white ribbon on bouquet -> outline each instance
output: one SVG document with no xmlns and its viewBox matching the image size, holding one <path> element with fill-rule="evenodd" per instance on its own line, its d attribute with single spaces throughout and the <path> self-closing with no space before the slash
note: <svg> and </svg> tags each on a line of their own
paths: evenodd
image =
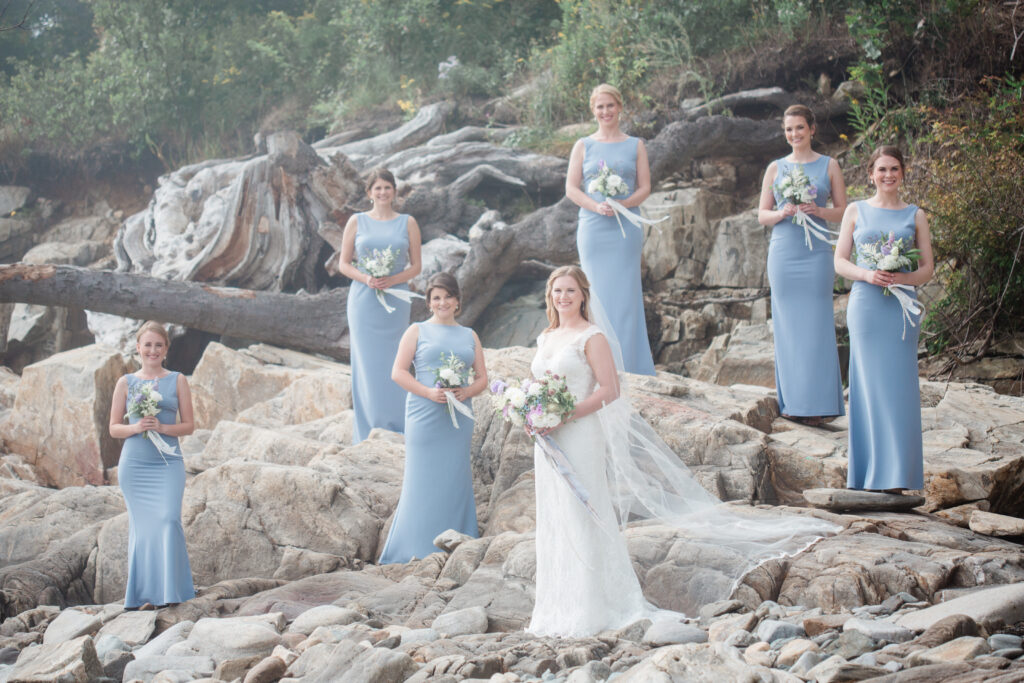
<svg viewBox="0 0 1024 683">
<path fill-rule="evenodd" d="M 805 242 L 809 250 L 813 250 L 812 242 L 811 238 L 812 236 L 830 245 L 835 245 L 837 240 L 829 238 L 829 235 L 838 235 L 838 231 L 831 230 L 814 222 L 810 215 L 798 208 L 792 219 L 794 223 L 804 228 Z"/>
<path fill-rule="evenodd" d="M 914 286 L 903 284 L 892 284 L 885 288 L 898 300 L 902 310 L 903 324 L 903 331 L 901 339 L 905 339 L 906 328 L 908 321 L 913 328 L 917 326 L 912 316 L 916 316 L 923 317 L 925 309 L 923 305 L 912 296 L 915 292 Z"/>
<path fill-rule="evenodd" d="M 655 220 L 646 218 L 628 210 L 626 207 L 616 200 L 606 196 L 605 200 L 612 208 L 624 239 L 626 237 L 621 218 L 624 218 L 640 230 L 643 224 L 654 225 L 668 219 L 667 215 Z"/>
<path fill-rule="evenodd" d="M 424 295 L 407 290 L 395 288 L 387 288 L 385 289 L 374 289 L 377 299 L 389 314 L 393 312 L 395 308 L 386 302 L 384 294 L 389 294 L 407 303 L 411 303 L 412 299 L 416 298 L 425 299 Z"/>
<path fill-rule="evenodd" d="M 175 448 L 165 441 L 159 433 L 151 430 L 146 430 L 143 435 L 150 440 L 159 452 L 166 465 L 169 465 L 164 454 L 175 456 L 179 456 L 180 455 Z"/>
<path fill-rule="evenodd" d="M 475 419 L 469 407 L 455 398 L 454 393 L 445 389 L 444 393 L 446 400 L 448 410 L 453 426 L 458 429 L 460 428 L 455 413 L 457 411 L 471 420 Z"/>
</svg>

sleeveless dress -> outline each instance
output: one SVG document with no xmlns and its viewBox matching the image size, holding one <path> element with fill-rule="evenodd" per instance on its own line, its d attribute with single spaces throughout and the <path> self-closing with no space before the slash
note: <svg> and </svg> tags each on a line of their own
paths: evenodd
<svg viewBox="0 0 1024 683">
<path fill-rule="evenodd" d="M 362 282 L 353 280 L 348 293 L 347 312 L 350 334 L 353 408 L 354 412 L 353 443 L 364 441 L 373 427 L 378 427 L 401 433 L 404 428 L 404 390 L 391 379 L 391 372 L 401 336 L 408 327 L 410 318 L 410 304 L 385 293 L 386 302 L 396 310 L 390 313 L 381 305 L 374 290 Z M 377 249 L 391 248 L 400 251 L 391 274 L 404 270 L 408 262 L 408 215 L 402 213 L 389 221 L 378 221 L 361 212 L 357 217 L 355 251 L 357 260 Z M 408 285 L 404 283 L 395 287 L 408 290 Z"/>
<path fill-rule="evenodd" d="M 456 411 L 459 428 L 454 428 L 446 405 L 409 393 L 406 398 L 405 425 L 406 456 L 402 490 L 389 534 L 378 564 L 402 563 L 440 551 L 432 544 L 437 535 L 451 528 L 477 538 L 478 532 L 470 459 L 470 451 L 474 422 Z M 439 367 L 441 354 L 453 353 L 471 367 L 475 358 L 475 341 L 471 328 L 423 322 L 416 325 L 419 329 L 414 361 L 417 381 L 432 387 L 435 382 L 434 370 Z"/>
<path fill-rule="evenodd" d="M 534 454 L 536 499 L 537 503 L 535 603 L 528 631 L 536 635 L 583 637 L 608 629 L 622 627 L 655 611 L 644 597 L 611 503 L 604 459 L 604 439 L 597 415 L 593 413 L 556 428 L 550 435 L 565 453 L 587 491 L 602 522 L 600 527 L 552 467 L 537 445 Z M 598 383 L 584 354 L 587 340 L 601 331 L 593 325 L 562 348 L 550 348 L 546 332 L 538 338 L 538 349 L 530 367 L 535 378 L 549 370 L 564 377 L 572 393 L 579 401 L 592 393 Z"/>
<path fill-rule="evenodd" d="M 813 249 L 807 249 L 803 228 L 787 218 L 773 226 L 767 258 L 767 270 L 770 286 L 774 342 L 776 386 L 780 413 L 794 416 L 832 416 L 844 414 L 843 391 L 835 332 L 833 306 L 834 268 L 832 247 L 812 236 Z M 829 157 L 823 155 L 813 162 L 802 164 L 805 172 L 818 191 L 815 204 L 825 206 L 830 194 L 831 186 L 828 176 Z M 796 164 L 783 158 L 776 161 L 778 173 L 776 183 Z M 785 202 L 774 187 L 776 205 L 783 206 Z M 812 217 L 821 226 L 824 219 Z"/>
<path fill-rule="evenodd" d="M 161 454 L 150 440 L 141 433 L 125 439 L 118 464 L 118 478 L 129 516 L 128 571 L 124 607 L 137 608 L 147 602 L 157 606 L 189 600 L 195 596 L 191 571 L 181 519 L 181 511 L 185 480 L 185 469 L 181 455 Z M 178 410 L 177 381 L 179 373 L 171 372 L 167 376 L 154 380 L 141 380 L 133 374 L 126 375 L 129 393 L 140 384 L 150 384 L 161 394 L 159 420 L 163 424 L 175 424 Z M 177 437 L 162 435 L 163 440 L 180 452 Z M 129 417 L 129 424 L 136 424 L 140 418 Z"/>
<path fill-rule="evenodd" d="M 863 281 L 854 281 L 847 310 L 851 350 L 849 373 L 850 390 L 848 488 L 882 490 L 894 488 L 922 489 L 924 485 L 921 407 L 917 355 L 920 320 L 914 319 L 918 326 L 906 325 L 905 339 L 901 305 L 895 296 L 885 296 L 882 288 Z M 915 217 L 919 207 L 911 205 L 903 209 L 876 208 L 861 200 L 857 205 L 857 218 L 853 235 L 855 246 L 875 241 L 892 231 L 896 237 L 914 241 L 916 236 Z"/>
<path fill-rule="evenodd" d="M 623 219 L 622 226 L 626 235 L 624 240 L 617 218 L 602 215 L 580 207 L 577 243 L 581 266 L 590 281 L 593 291 L 603 306 L 621 346 L 624 369 L 632 373 L 654 375 L 655 371 L 647 332 L 641 281 L 642 231 Z M 635 191 L 638 138 L 631 137 L 619 142 L 607 143 L 584 137 L 583 190 L 598 175 L 600 162 L 607 164 L 622 178 L 629 188 L 626 193 L 614 198 L 623 199 Z M 587 193 L 597 201 L 603 201 L 603 195 Z"/>
</svg>

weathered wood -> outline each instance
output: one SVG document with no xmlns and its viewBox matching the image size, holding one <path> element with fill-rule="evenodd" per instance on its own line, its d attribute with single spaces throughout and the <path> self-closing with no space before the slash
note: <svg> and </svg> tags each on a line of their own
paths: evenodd
<svg viewBox="0 0 1024 683">
<path fill-rule="evenodd" d="M 0 302 L 15 302 L 80 308 L 132 318 L 149 318 L 209 332 L 322 354 L 342 360 L 348 360 L 349 340 L 346 313 L 347 286 L 319 294 L 289 294 L 210 286 L 202 283 L 165 280 L 139 275 L 85 269 L 69 266 L 19 264 L 0 265 Z"/>
</svg>

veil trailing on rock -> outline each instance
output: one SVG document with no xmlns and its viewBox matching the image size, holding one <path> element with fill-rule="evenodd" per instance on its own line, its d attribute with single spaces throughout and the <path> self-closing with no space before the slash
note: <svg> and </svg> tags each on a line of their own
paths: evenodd
<svg viewBox="0 0 1024 683">
<path fill-rule="evenodd" d="M 807 548 L 823 536 L 836 533 L 840 527 L 816 518 L 781 514 L 723 503 L 704 489 L 688 468 L 629 402 L 628 377 L 624 373 L 620 346 L 601 304 L 592 295 L 590 303 L 591 322 L 599 327 L 609 342 L 615 360 L 619 385 L 619 398 L 597 411 L 606 444 L 606 465 L 610 493 L 620 526 L 645 527 L 630 534 L 649 533 L 671 538 L 671 580 L 679 584 L 679 599 L 675 605 L 663 605 L 692 615 L 699 606 L 729 597 L 747 573 L 765 561 L 795 554 Z"/>
</svg>

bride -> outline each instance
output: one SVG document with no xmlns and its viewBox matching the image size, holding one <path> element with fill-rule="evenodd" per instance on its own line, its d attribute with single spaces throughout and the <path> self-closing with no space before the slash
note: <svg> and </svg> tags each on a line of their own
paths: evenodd
<svg viewBox="0 0 1024 683">
<path fill-rule="evenodd" d="M 545 289 L 549 327 L 540 335 L 531 370 L 536 378 L 549 370 L 563 377 L 576 399 L 575 412 L 556 428 L 536 431 L 538 436 L 549 436 L 563 451 L 588 495 L 593 512 L 587 509 L 545 457 L 539 445 L 535 447 L 535 479 L 537 514 L 535 604 L 528 631 L 536 635 L 582 637 L 625 626 L 641 618 L 682 618 L 682 614 L 658 609 L 645 600 L 619 527 L 627 522 L 669 525 L 679 547 L 689 543 L 698 562 L 691 567 L 689 580 L 679 588 L 683 604 L 695 606 L 727 598 L 745 573 L 767 559 L 796 553 L 837 527 L 817 519 L 791 516 L 751 517 L 730 506 L 724 506 L 699 485 L 682 462 L 629 405 L 624 388 L 616 340 L 591 294 L 587 277 L 578 266 L 562 266 L 551 273 Z"/>
</svg>

